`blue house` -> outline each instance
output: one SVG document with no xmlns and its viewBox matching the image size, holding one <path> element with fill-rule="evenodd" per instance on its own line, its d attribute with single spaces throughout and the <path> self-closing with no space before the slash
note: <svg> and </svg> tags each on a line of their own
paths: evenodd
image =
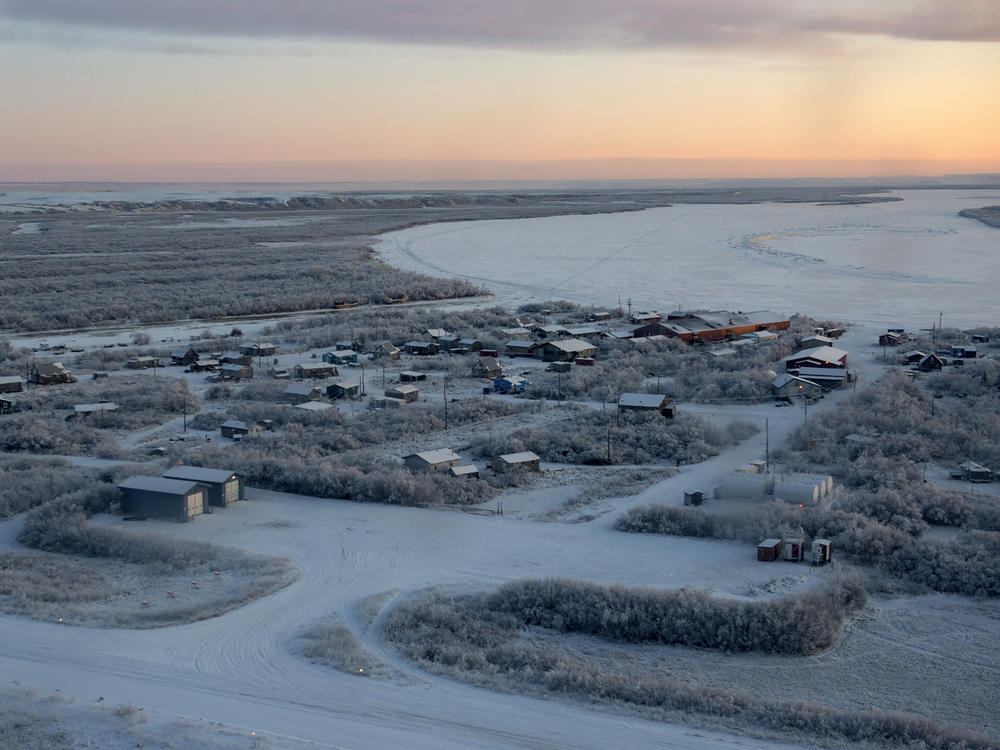
<svg viewBox="0 0 1000 750">
<path fill-rule="evenodd" d="M 493 388 L 495 392 L 506 393 L 521 393 L 529 383 L 523 377 L 516 375 L 508 375 L 495 379 L 493 383 Z"/>
<path fill-rule="evenodd" d="M 350 363 L 357 363 L 358 359 L 358 354 L 353 350 L 347 349 L 327 352 L 322 355 L 323 361 L 329 363 L 337 365 L 342 365 Z"/>
</svg>

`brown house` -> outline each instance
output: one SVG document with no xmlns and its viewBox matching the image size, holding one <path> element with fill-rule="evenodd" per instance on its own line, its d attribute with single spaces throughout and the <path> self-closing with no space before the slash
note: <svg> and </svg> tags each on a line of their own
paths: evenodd
<svg viewBox="0 0 1000 750">
<path fill-rule="evenodd" d="M 66 370 L 61 363 L 55 362 L 50 363 L 40 363 L 35 365 L 32 371 L 30 379 L 33 384 L 45 385 L 75 382 L 70 371 Z"/>
</svg>

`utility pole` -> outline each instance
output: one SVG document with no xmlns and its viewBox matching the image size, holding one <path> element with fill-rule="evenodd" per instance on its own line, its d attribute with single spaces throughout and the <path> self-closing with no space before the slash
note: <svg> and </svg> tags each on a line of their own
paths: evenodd
<svg viewBox="0 0 1000 750">
<path fill-rule="evenodd" d="M 804 415 L 804 420 L 803 424 L 804 428 L 804 435 L 807 448 L 808 446 L 808 425 L 807 421 L 808 405 L 808 399 L 803 397 Z"/>
<path fill-rule="evenodd" d="M 365 370 L 363 362 L 361 364 L 361 369 L 360 388 L 361 396 L 366 396 L 365 385 Z"/>
<path fill-rule="evenodd" d="M 631 320 L 632 316 L 632 301 L 630 297 L 629 297 L 627 301 L 628 311 L 628 319 Z"/>
<path fill-rule="evenodd" d="M 766 473 L 770 474 L 769 455 L 769 418 L 765 417 L 765 453 L 766 469 Z"/>
<path fill-rule="evenodd" d="M 187 411 L 187 407 L 186 390 L 183 396 L 183 430 L 186 435 L 187 430 L 186 421 Z"/>
<path fill-rule="evenodd" d="M 561 372 L 557 372 L 557 406 L 561 406 Z"/>
<path fill-rule="evenodd" d="M 443 379 L 443 386 L 444 408 L 444 415 L 445 429 L 448 429 L 448 408 L 447 385 L 447 375 L 445 375 Z"/>
</svg>

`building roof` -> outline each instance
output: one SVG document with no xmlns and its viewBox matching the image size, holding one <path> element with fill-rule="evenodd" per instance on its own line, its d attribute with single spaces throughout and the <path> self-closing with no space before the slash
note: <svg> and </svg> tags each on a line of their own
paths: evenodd
<svg viewBox="0 0 1000 750">
<path fill-rule="evenodd" d="M 457 461 L 462 458 L 450 448 L 441 448 L 432 450 L 419 452 L 405 456 L 403 460 L 416 456 L 430 465 L 445 463 L 449 461 Z"/>
<path fill-rule="evenodd" d="M 540 461 L 540 457 L 536 454 L 530 451 L 524 451 L 510 454 L 505 454 L 498 456 L 500 460 L 508 464 L 523 463 L 534 461 Z"/>
<path fill-rule="evenodd" d="M 448 335 L 446 330 L 442 328 L 429 328 L 425 330 L 427 335 L 433 338 L 439 338 Z"/>
<path fill-rule="evenodd" d="M 326 411 L 335 407 L 327 402 L 309 401 L 300 404 L 294 405 L 293 408 L 316 412 Z"/>
<path fill-rule="evenodd" d="M 250 367 L 250 365 L 245 365 L 226 363 L 228 364 L 222 364 L 219 369 L 225 371 L 232 371 L 241 372 Z"/>
<path fill-rule="evenodd" d="M 530 332 L 528 328 L 522 327 L 515 327 L 511 328 L 503 328 L 499 329 L 500 333 L 507 336 L 515 336 L 529 334 Z"/>
<path fill-rule="evenodd" d="M 307 363 L 300 363 L 295 366 L 303 370 L 326 370 L 331 368 L 333 366 L 329 363 L 321 362 L 312 363 L 314 362 Z"/>
<path fill-rule="evenodd" d="M 526 379 L 519 375 L 505 375 L 496 379 L 506 381 L 512 385 L 515 385 L 523 383 L 527 383 Z"/>
<path fill-rule="evenodd" d="M 453 466 L 449 469 L 451 473 L 457 476 L 470 475 L 479 473 L 479 469 L 474 465 L 470 464 L 466 465 Z"/>
<path fill-rule="evenodd" d="M 412 341 L 409 341 L 404 344 L 405 347 L 414 348 L 425 348 L 433 346 L 434 342 L 430 342 L 415 340 Z"/>
<path fill-rule="evenodd" d="M 327 389 L 335 387 L 344 390 L 360 389 L 360 384 L 341 380 L 338 380 L 330 383 L 325 387 L 329 388 Z"/>
<path fill-rule="evenodd" d="M 818 387 L 817 384 L 805 378 L 787 373 L 784 373 L 775 378 L 772 382 L 772 386 L 776 388 L 781 388 L 791 382 L 797 382 L 801 385 L 808 385 L 814 387 Z M 803 368 L 807 370 L 811 368 Z"/>
<path fill-rule="evenodd" d="M 509 348 L 532 348 L 538 345 L 536 342 L 527 340 L 512 340 L 507 342 L 506 347 Z"/>
<path fill-rule="evenodd" d="M 141 490 L 170 494 L 184 495 L 196 487 L 198 483 L 193 481 L 141 475 L 134 475 L 119 483 L 119 488 Z"/>
<path fill-rule="evenodd" d="M 22 382 L 20 376 L 0 376 L 0 384 L 7 384 L 16 383 L 20 384 Z"/>
<path fill-rule="evenodd" d="M 164 472 L 162 476 L 169 479 L 182 480 L 188 480 L 196 482 L 215 483 L 224 483 L 237 476 L 233 471 L 225 469 L 219 469 L 186 465 L 181 464 L 173 467 Z"/>
<path fill-rule="evenodd" d="M 827 346 L 820 346 L 799 351 L 784 357 L 781 361 L 785 362 L 808 358 L 831 363 L 839 362 L 843 359 L 847 357 L 848 352 L 838 348 Z"/>
<path fill-rule="evenodd" d="M 773 547 L 781 544 L 781 539 L 775 538 L 769 538 L 762 541 L 758 546 L 765 547 Z"/>
<path fill-rule="evenodd" d="M 844 380 L 847 376 L 847 369 L 844 367 L 831 367 L 827 368 L 817 367 L 801 367 L 797 369 L 799 377 L 812 381 L 827 380 Z"/>
<path fill-rule="evenodd" d="M 238 429 L 249 430 L 249 429 L 245 421 L 231 419 L 226 421 L 220 426 L 229 428 Z"/>
<path fill-rule="evenodd" d="M 408 393 L 419 392 L 418 388 L 414 386 L 405 384 L 401 384 L 388 389 L 386 391 L 387 394 L 391 392 L 404 393 Z"/>
<path fill-rule="evenodd" d="M 50 363 L 39 363 L 34 366 L 40 376 L 47 376 L 62 375 L 66 373 L 64 366 L 58 362 L 54 362 Z"/>
<path fill-rule="evenodd" d="M 551 346 L 557 348 L 562 351 L 569 353 L 595 350 L 594 344 L 580 339 L 571 338 L 557 341 L 546 342 L 545 346 Z"/>
<path fill-rule="evenodd" d="M 376 349 L 385 351 L 390 352 L 397 352 L 400 350 L 395 345 L 390 342 L 380 342 L 376 347 Z"/>
<path fill-rule="evenodd" d="M 623 393 L 618 400 L 618 405 L 632 408 L 655 409 L 659 409 L 667 397 L 661 394 Z"/>
<path fill-rule="evenodd" d="M 110 402 L 100 402 L 98 403 L 84 404 L 74 405 L 74 409 L 75 413 L 89 413 L 107 411 L 114 411 L 118 410 L 117 404 Z"/>
<path fill-rule="evenodd" d="M 723 347 L 721 348 L 717 348 L 711 349 L 706 352 L 707 355 L 717 358 L 721 358 L 735 355 L 737 354 L 737 350 L 727 347 Z"/>
<path fill-rule="evenodd" d="M 283 394 L 292 395 L 309 396 L 320 390 L 316 387 L 305 385 L 293 384 L 286 387 Z"/>
</svg>

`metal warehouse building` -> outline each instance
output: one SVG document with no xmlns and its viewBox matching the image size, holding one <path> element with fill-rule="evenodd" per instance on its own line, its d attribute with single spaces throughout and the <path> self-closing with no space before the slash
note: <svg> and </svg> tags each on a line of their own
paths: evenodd
<svg viewBox="0 0 1000 750">
<path fill-rule="evenodd" d="M 182 465 L 178 465 L 163 473 L 163 477 L 169 479 L 194 481 L 207 487 L 206 503 L 212 506 L 223 507 L 239 500 L 244 500 L 244 485 L 242 477 L 229 470 Z"/>
<path fill-rule="evenodd" d="M 185 521 L 205 512 L 208 488 L 197 482 L 139 475 L 135 475 L 120 483 L 119 488 L 123 493 L 121 503 L 122 512 L 126 515 L 144 516 Z"/>
</svg>

